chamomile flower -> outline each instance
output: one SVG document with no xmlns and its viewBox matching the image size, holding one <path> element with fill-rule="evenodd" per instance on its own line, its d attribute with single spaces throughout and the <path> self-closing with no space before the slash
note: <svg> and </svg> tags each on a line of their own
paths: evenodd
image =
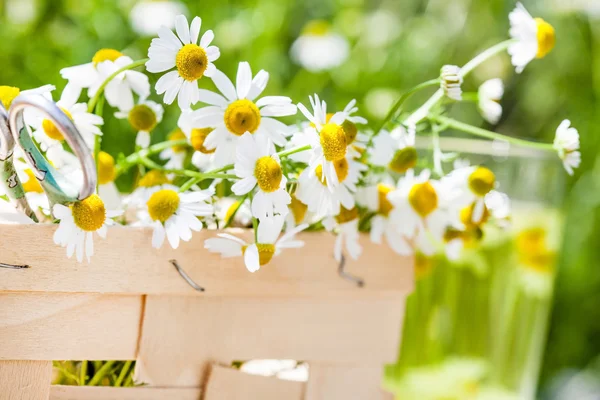
<svg viewBox="0 0 600 400">
<path fill-rule="evenodd" d="M 76 99 L 70 96 L 70 93 L 63 91 L 61 98 L 56 104 L 72 121 L 84 140 L 89 149 L 93 149 L 96 135 L 101 137 L 102 133 L 99 127 L 104 123 L 103 118 L 87 111 L 87 104 L 83 103 L 76 103 Z M 47 118 L 45 114 L 36 110 L 32 110 L 29 114 L 25 116 L 25 122 L 33 128 L 33 137 L 40 145 L 41 150 L 47 152 L 48 159 L 53 162 L 62 155 L 62 143 L 64 139 L 63 135 L 53 121 Z"/>
<path fill-rule="evenodd" d="M 462 101 L 462 91 L 461 87 L 463 80 L 461 73 L 460 67 L 453 65 L 444 65 L 441 70 L 440 81 L 441 88 L 444 92 L 447 97 L 456 101 Z"/>
<path fill-rule="evenodd" d="M 388 194 L 394 190 L 394 186 L 389 182 L 358 188 L 356 197 L 359 204 L 376 213 L 371 220 L 370 238 L 373 243 L 382 244 L 382 238 L 385 237 L 387 243 L 393 251 L 401 255 L 408 255 L 412 254 L 412 249 L 406 239 L 400 232 L 395 220 L 389 217 L 395 206 L 388 200 Z"/>
<path fill-rule="evenodd" d="M 215 149 L 206 149 L 205 142 L 208 136 L 215 128 L 209 127 L 199 128 L 195 126 L 194 113 L 190 110 L 184 110 L 178 120 L 178 126 L 185 135 L 194 150 L 192 157 L 192 164 L 196 166 L 199 170 L 209 170 L 217 167 L 215 163 Z"/>
<path fill-rule="evenodd" d="M 569 175 L 573 175 L 574 171 L 574 168 L 578 168 L 581 162 L 581 154 L 579 151 L 580 143 L 578 131 L 573 127 L 570 126 L 571 124 L 569 120 L 563 120 L 557 129 L 553 145 L 554 148 L 557 152 L 563 163 L 565 169 Z"/>
<path fill-rule="evenodd" d="M 504 86 L 502 80 L 498 78 L 485 81 L 478 89 L 478 108 L 483 118 L 491 124 L 497 124 L 502 114 L 502 108 L 500 101 L 504 93 Z"/>
<path fill-rule="evenodd" d="M 238 197 L 246 194 L 258 187 L 251 204 L 252 213 L 256 218 L 261 219 L 278 214 L 285 216 L 288 211 L 287 205 L 291 202 L 291 198 L 286 189 L 287 178 L 283 174 L 279 158 L 273 151 L 272 147 L 267 138 L 255 136 L 247 132 L 240 138 L 236 154 L 236 161 L 234 167 L 235 174 L 241 179 L 232 186 L 232 190 Z"/>
<path fill-rule="evenodd" d="M 204 247 L 213 253 L 219 253 L 223 257 L 236 257 L 243 256 L 246 267 L 250 272 L 256 272 L 263 266 L 267 264 L 284 249 L 289 248 L 299 248 L 304 246 L 304 242 L 299 240 L 295 240 L 295 235 L 306 228 L 309 225 L 303 224 L 298 226 L 279 237 L 283 227 L 284 217 L 280 215 L 265 218 L 259 222 L 257 233 L 257 242 L 250 244 L 235 236 L 224 233 L 218 234 L 216 238 L 206 239 Z"/>
<path fill-rule="evenodd" d="M 495 211 L 493 207 L 504 208 L 503 204 L 494 201 L 494 196 L 498 195 L 504 198 L 507 197 L 494 189 L 497 187 L 496 177 L 493 172 L 488 168 L 481 166 L 467 166 L 454 170 L 444 178 L 444 181 L 455 190 L 453 192 L 456 196 L 454 199 L 457 207 L 462 208 L 461 213 L 461 219 L 465 225 L 480 225 L 488 219 L 490 211 Z"/>
<path fill-rule="evenodd" d="M 136 138 L 136 146 L 143 148 L 147 148 L 150 144 L 151 140 L 150 133 L 162 120 L 163 116 L 163 106 L 154 102 L 140 97 L 138 104 L 134 105 L 130 108 L 115 112 L 115 117 L 122 119 L 127 119 L 132 127 L 138 132 Z"/>
<path fill-rule="evenodd" d="M 313 114 L 301 103 L 298 104 L 298 108 L 311 123 L 318 134 L 319 142 L 312 148 L 313 152 L 309 166 L 309 170 L 314 174 L 315 169 L 320 165 L 322 182 L 326 182 L 330 190 L 338 186 L 340 182 L 334 165 L 343 161 L 346 157 L 348 142 L 345 132 L 342 125 L 348 116 L 342 112 L 338 112 L 329 118 L 327 116 L 327 106 L 325 101 L 321 101 L 316 93 L 314 96 L 309 97 L 313 110 Z M 346 208 L 352 208 L 352 206 Z"/>
<path fill-rule="evenodd" d="M 177 249 L 181 240 L 188 241 L 192 238 L 192 231 L 201 231 L 202 223 L 197 217 L 207 217 L 213 215 L 213 206 L 207 203 L 214 193 L 214 188 L 198 191 L 179 193 L 176 187 L 158 190 L 152 194 L 146 204 L 146 208 L 139 215 L 140 219 L 144 225 L 148 224 L 153 227 L 152 246 L 158 248 L 162 247 L 166 237 L 172 248 Z"/>
<path fill-rule="evenodd" d="M 129 195 L 125 201 L 125 203 L 136 207 L 145 205 L 146 203 L 155 192 L 165 189 L 177 190 L 177 187 L 171 184 L 171 180 L 161 171 L 157 170 L 150 170 L 138 181 L 136 189 Z"/>
<path fill-rule="evenodd" d="M 309 22 L 304 28 L 301 34 L 292 45 L 290 50 L 293 61 L 311 72 L 317 72 L 332 69 L 340 65 L 348 58 L 350 48 L 347 39 L 343 36 L 333 32 L 326 21 L 316 20 Z"/>
<path fill-rule="evenodd" d="M 95 53 L 90 63 L 64 68 L 60 72 L 62 77 L 69 81 L 64 90 L 76 101 L 79 97 L 82 89 L 87 87 L 89 98 L 93 97 L 107 78 L 117 71 L 133 63 L 131 58 L 114 49 L 104 48 Z M 104 89 L 104 94 L 107 101 L 111 106 L 124 110 L 131 109 L 134 105 L 133 92 L 142 98 L 148 97 L 150 93 L 149 78 L 143 73 L 132 70 L 128 70 L 119 74 L 108 83 Z"/>
<path fill-rule="evenodd" d="M 353 194 L 357 189 L 356 185 L 360 177 L 362 171 L 366 170 L 368 167 L 348 158 L 343 158 L 332 163 L 332 167 L 338 184 L 334 186 L 329 183 L 329 178 L 324 176 L 324 169 L 321 164 L 317 165 L 315 169 L 306 168 L 300 175 L 296 195 L 297 199 L 308 206 L 308 210 L 316 214 L 317 217 L 334 216 L 340 213 L 340 207 L 342 206 L 347 209 L 352 209 L 355 205 L 355 200 Z"/>
<path fill-rule="evenodd" d="M 518 276 L 519 282 L 525 292 L 532 296 L 540 298 L 546 298 L 551 295 L 554 277 L 554 269 L 556 258 L 556 252 L 549 247 L 547 241 L 547 237 L 548 233 L 544 227 L 540 226 L 534 226 L 522 230 L 518 233 L 515 240 L 515 244 L 518 260 Z"/>
<path fill-rule="evenodd" d="M 395 221 L 399 232 L 407 238 L 419 242 L 418 247 L 426 254 L 431 254 L 434 242 L 441 241 L 444 231 L 450 220 L 450 216 L 446 209 L 450 202 L 448 190 L 442 182 L 430 179 L 430 170 L 424 170 L 415 177 L 414 170 L 410 169 L 403 178 L 399 180 L 397 188 L 388 194 L 387 198 L 394 207 L 389 216 Z"/>
<path fill-rule="evenodd" d="M 417 162 L 418 156 L 415 146 L 415 141 L 416 129 L 414 125 L 407 128 L 401 124 L 390 132 L 383 130 L 373 138 L 373 145 L 369 152 L 369 158 L 371 163 L 376 166 L 386 167 L 397 173 L 403 173 L 415 167 Z"/>
<path fill-rule="evenodd" d="M 345 247 L 346 252 L 351 258 L 356 260 L 362 252 L 362 247 L 359 242 L 360 235 L 358 229 L 359 217 L 358 208 L 347 209 L 341 206 L 340 212 L 334 217 L 328 217 L 323 220 L 323 224 L 328 231 L 337 231 L 336 240 L 334 246 L 334 257 L 336 261 L 341 262 Z"/>
<path fill-rule="evenodd" d="M 194 128 L 214 128 L 203 144 L 208 149 L 216 149 L 215 158 L 220 166 L 233 162 L 238 141 L 246 132 L 268 138 L 275 144 L 281 146 L 286 145 L 286 137 L 292 134 L 288 126 L 273 117 L 296 115 L 297 109 L 289 97 L 281 96 L 267 96 L 255 100 L 263 91 L 268 83 L 269 75 L 266 71 L 260 70 L 253 78 L 250 65 L 246 62 L 239 62 L 235 86 L 227 76 L 220 71 L 216 71 L 212 77 L 213 81 L 222 95 L 207 90 L 199 89 L 199 100 L 209 105 L 193 112 Z"/>
<path fill-rule="evenodd" d="M 8 110 L 14 99 L 20 94 L 37 94 L 47 96 L 55 89 L 55 85 L 45 85 L 40 87 L 32 89 L 22 90 L 20 88 L 9 86 L 0 86 L 0 100 L 4 106 L 5 109 Z"/>
<path fill-rule="evenodd" d="M 164 150 L 158 155 L 161 160 L 168 160 L 164 167 L 168 169 L 182 169 L 190 146 L 185 145 L 176 145 L 168 148 Z M 168 140 L 173 141 L 186 139 L 185 135 L 181 129 L 177 128 L 168 135 Z"/>
<path fill-rule="evenodd" d="M 101 238 L 105 238 L 107 233 L 107 227 L 114 224 L 113 218 L 122 214 L 122 211 L 106 211 L 105 204 L 98 195 L 94 194 L 84 200 L 78 201 L 68 207 L 61 204 L 54 204 L 52 211 L 54 217 L 60 221 L 59 225 L 53 236 L 55 243 L 63 247 L 67 247 L 67 257 L 71 258 L 75 254 L 78 261 L 82 262 L 85 255 L 89 263 L 94 252 L 93 233 L 97 233 Z"/>
<path fill-rule="evenodd" d="M 509 34 L 516 41 L 508 47 L 508 52 L 511 56 L 512 63 L 515 68 L 517 73 L 521 73 L 527 64 L 535 58 L 542 58 L 552 50 L 555 44 L 555 32 L 553 27 L 541 18 L 533 18 L 521 3 L 517 3 L 516 8 L 509 14 L 510 26 Z"/>
<path fill-rule="evenodd" d="M 289 205 L 289 211 L 286 215 L 285 223 L 286 227 L 286 232 L 292 229 L 298 225 L 305 223 L 308 223 L 311 219 L 311 214 L 313 213 L 308 212 L 308 206 L 299 200 L 295 194 L 291 194 L 291 201 Z"/>
<path fill-rule="evenodd" d="M 190 26 L 185 15 L 178 15 L 175 20 L 176 35 L 164 25 L 158 31 L 158 37 L 152 40 L 148 53 L 149 61 L 145 64 L 148 71 L 154 73 L 169 71 L 158 80 L 155 87 L 158 94 L 164 94 L 163 101 L 167 104 L 171 104 L 177 96 L 179 106 L 182 110 L 188 109 L 200 99 L 197 81 L 205 75 L 211 77 L 217 70 L 213 63 L 221 55 L 218 47 L 210 45 L 214 38 L 213 30 L 206 31 L 200 39 L 200 45 L 197 44 L 201 26 L 201 17 L 195 17 Z"/>
</svg>

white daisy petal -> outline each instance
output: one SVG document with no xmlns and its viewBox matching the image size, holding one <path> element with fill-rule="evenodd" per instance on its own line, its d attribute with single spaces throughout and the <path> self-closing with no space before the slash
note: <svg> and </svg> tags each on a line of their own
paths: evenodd
<svg viewBox="0 0 600 400">
<path fill-rule="evenodd" d="M 249 92 L 252 81 L 252 74 L 249 62 L 240 62 L 238 68 L 236 82 L 237 91 L 237 95 L 238 99 L 244 99 L 248 92 Z"/>
<path fill-rule="evenodd" d="M 252 244 L 245 249 L 244 256 L 244 260 L 247 270 L 253 273 L 260 269 L 259 254 L 256 244 Z"/>
<path fill-rule="evenodd" d="M 236 101 L 237 97 L 235 88 L 233 84 L 225 74 L 219 70 L 216 70 L 211 78 L 218 89 L 229 101 Z"/>
</svg>

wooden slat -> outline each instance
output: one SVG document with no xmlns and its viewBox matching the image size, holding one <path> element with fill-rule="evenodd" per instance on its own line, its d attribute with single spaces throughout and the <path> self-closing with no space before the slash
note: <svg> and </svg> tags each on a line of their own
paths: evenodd
<svg viewBox="0 0 600 400">
<path fill-rule="evenodd" d="M 51 379 L 52 369 L 51 361 L 0 361 L 0 398 L 4 400 L 43 400 L 48 399 Z"/>
<path fill-rule="evenodd" d="M 167 244 L 159 251 L 151 247 L 151 230 L 127 227 L 115 227 L 110 229 L 106 240 L 95 237 L 95 253 L 90 264 L 66 258 L 65 249 L 54 244 L 52 238 L 56 225 L 0 225 L 0 263 L 27 264 L 32 268 L 19 270 L 0 268 L 0 291 L 77 292 L 148 294 L 172 294 L 198 296 L 259 296 L 322 295 L 354 295 L 358 290 L 362 293 L 377 293 L 393 291 L 411 291 L 413 283 L 412 259 L 398 256 L 385 245 L 373 245 L 365 235 L 360 239 L 365 251 L 358 261 L 347 260 L 346 270 L 365 279 L 366 286 L 360 289 L 337 274 L 337 265 L 332 255 L 335 237 L 328 232 L 306 233 L 299 235 L 306 243 L 305 248 L 286 250 L 258 272 L 252 274 L 245 269 L 242 258 L 223 258 L 204 249 L 204 240 L 215 236 L 216 232 L 205 230 L 195 234 L 191 242 L 183 242 L 178 250 L 171 250 Z M 170 259 L 177 259 L 182 268 L 199 284 L 206 288 L 206 292 L 200 293 L 192 289 L 180 276 L 170 263 Z M 241 236 L 249 237 L 251 233 L 244 231 Z"/>
<path fill-rule="evenodd" d="M 200 400 L 201 396 L 201 390 L 193 388 L 158 388 L 136 387 L 126 388 L 118 387 L 96 387 L 55 385 L 50 387 L 50 400 L 161 400 L 165 399 L 172 400 Z"/>
<path fill-rule="evenodd" d="M 393 395 L 384 391 L 381 387 L 383 372 L 383 367 L 375 366 L 374 367 L 329 365 L 314 363 L 310 363 L 310 373 L 309 380 L 307 384 L 305 400 L 335 400 L 358 399 L 381 400 L 393 400 Z"/>
<path fill-rule="evenodd" d="M 162 386 L 200 386 L 204 380 L 208 364 L 213 361 L 227 365 L 234 360 L 267 359 L 291 359 L 338 363 L 381 365 L 396 359 L 404 306 L 404 296 L 399 294 L 385 298 L 351 299 L 328 298 L 318 299 L 299 298 L 295 299 L 249 299 L 148 296 L 138 359 L 139 379 L 145 383 Z"/>
<path fill-rule="evenodd" d="M 298 382 L 281 380 L 274 377 L 266 377 L 247 374 L 235 369 L 212 365 L 210 374 L 203 400 L 247 400 L 251 399 L 270 400 L 304 400 L 305 382 Z"/>
<path fill-rule="evenodd" d="M 135 359 L 140 326 L 142 305 L 142 296 L 137 296 L 61 293 L 6 293 L 0 293 L 0 359 L 17 360 L 120 360 Z"/>
</svg>

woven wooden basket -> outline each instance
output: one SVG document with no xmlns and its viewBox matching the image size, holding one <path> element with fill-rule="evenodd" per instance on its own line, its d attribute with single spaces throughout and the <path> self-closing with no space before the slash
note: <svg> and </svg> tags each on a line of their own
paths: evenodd
<svg viewBox="0 0 600 400">
<path fill-rule="evenodd" d="M 383 364 L 396 361 L 405 299 L 413 287 L 413 259 L 400 257 L 383 245 L 374 245 L 363 237 L 364 252 L 359 260 L 346 262 L 345 271 L 364 280 L 363 288 L 339 275 L 337 262 L 332 257 L 334 237 L 327 233 L 302 233 L 299 238 L 306 242 L 305 248 L 285 251 L 257 273 L 249 274 L 240 258 L 224 259 L 205 250 L 202 242 L 216 233 L 203 230 L 177 250 L 152 248 L 150 230 L 120 227 L 110 228 L 107 240 L 95 240 L 96 252 L 90 264 L 67 260 L 64 249 L 53 244 L 52 237 L 56 225 L 0 225 L 0 263 L 30 266 L 23 269 L 0 268 L 0 399 L 226 399 L 311 399 L 387 399 L 392 397 L 380 389 Z M 148 386 L 130 388 L 51 386 L 52 360 L 137 360 L 137 380 Z M 233 360 L 292 359 L 307 361 L 310 366 L 310 378 L 306 383 L 249 375 L 228 367 Z M 173 259 L 205 292 L 194 290 L 171 263 Z"/>
</svg>

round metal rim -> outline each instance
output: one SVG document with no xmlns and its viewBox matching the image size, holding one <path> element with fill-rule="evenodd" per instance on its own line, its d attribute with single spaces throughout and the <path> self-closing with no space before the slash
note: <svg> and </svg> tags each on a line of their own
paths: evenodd
<svg viewBox="0 0 600 400">
<path fill-rule="evenodd" d="M 63 135 L 65 139 L 79 160 L 83 174 L 83 184 L 79 192 L 78 200 L 83 200 L 91 195 L 95 192 L 97 181 L 97 177 L 96 166 L 92 155 L 83 138 L 69 117 L 53 102 L 38 94 L 21 94 L 13 100 L 8 114 L 10 127 L 14 141 L 21 147 L 18 136 L 24 122 L 23 115 L 24 111 L 29 107 L 39 110 L 48 116 Z M 29 129 L 25 129 L 26 134 L 30 137 Z"/>
</svg>

